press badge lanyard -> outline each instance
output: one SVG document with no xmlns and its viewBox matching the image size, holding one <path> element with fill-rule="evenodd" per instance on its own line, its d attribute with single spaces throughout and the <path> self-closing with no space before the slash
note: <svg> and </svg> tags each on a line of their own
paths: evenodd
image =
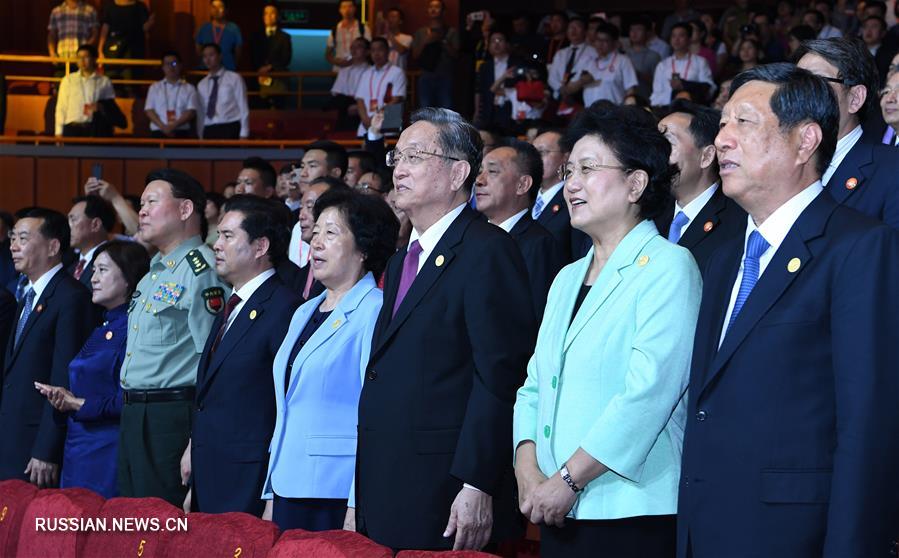
<svg viewBox="0 0 899 558">
<path fill-rule="evenodd" d="M 95 84 L 92 84 L 92 94 L 90 97 L 87 95 L 87 91 L 85 87 L 85 83 L 89 78 L 85 78 L 82 74 L 80 77 L 80 85 L 81 89 L 84 108 L 84 113 L 86 116 L 90 108 L 96 104 L 97 88 Z"/>
<path fill-rule="evenodd" d="M 381 97 L 380 99 L 381 92 L 381 88 L 387 76 L 389 68 L 389 65 L 385 64 L 383 74 L 379 81 L 377 88 L 373 90 L 375 73 L 377 72 L 377 68 L 373 66 L 373 71 L 370 77 L 370 81 L 369 85 L 370 95 L 369 102 L 370 106 L 375 108 L 380 105 Z"/>
<path fill-rule="evenodd" d="M 615 67 L 615 63 L 617 60 L 618 53 L 616 51 L 613 56 L 609 65 L 604 68 L 599 65 L 599 60 L 597 60 L 596 64 L 598 72 L 604 72 L 607 70 L 614 73 Z"/>
<path fill-rule="evenodd" d="M 168 91 L 168 87 L 171 83 L 164 79 L 163 93 L 164 93 L 167 117 L 173 117 L 176 115 L 181 88 L 182 83 L 179 80 L 174 86 L 176 89 L 174 107 L 170 108 L 169 101 Z M 169 118 L 170 120 L 174 120 L 174 118 Z"/>
<path fill-rule="evenodd" d="M 692 55 L 688 54 L 687 57 L 687 62 L 683 74 L 679 74 L 683 77 L 681 78 L 687 79 L 692 62 Z M 676 59 L 674 55 L 672 55 L 671 64 L 671 71 L 673 76 L 677 72 L 675 64 Z"/>
</svg>

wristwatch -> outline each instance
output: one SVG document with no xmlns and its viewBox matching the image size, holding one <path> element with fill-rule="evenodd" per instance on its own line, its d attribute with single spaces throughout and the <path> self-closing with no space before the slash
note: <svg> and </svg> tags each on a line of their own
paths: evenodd
<svg viewBox="0 0 899 558">
<path fill-rule="evenodd" d="M 560 469 L 560 475 L 563 481 L 567 482 L 566 483 L 573 492 L 577 494 L 583 491 L 583 488 L 579 487 L 574 481 L 571 476 L 567 468 L 567 463 L 563 463 L 562 467 Z"/>
</svg>

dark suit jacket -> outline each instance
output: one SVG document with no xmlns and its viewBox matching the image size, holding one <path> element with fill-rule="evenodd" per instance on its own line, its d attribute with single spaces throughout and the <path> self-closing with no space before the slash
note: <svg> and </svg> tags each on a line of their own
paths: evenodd
<svg viewBox="0 0 899 558">
<path fill-rule="evenodd" d="M 527 268 L 538 324 L 542 317 L 549 289 L 559 270 L 569 262 L 565 261 L 563 250 L 554 237 L 543 227 L 534 221 L 528 212 L 513 227 L 509 232 L 521 250 Z"/>
<path fill-rule="evenodd" d="M 736 202 L 726 197 L 719 185 L 713 195 L 688 226 L 677 243 L 689 249 L 697 263 L 700 271 L 704 271 L 706 263 L 714 251 L 724 244 L 736 237 L 744 238 L 747 224 L 747 214 Z M 660 234 L 666 238 L 673 218 L 674 208 L 673 204 L 655 221 Z"/>
<path fill-rule="evenodd" d="M 881 221 L 894 228 L 899 229 L 899 167 L 899 152 L 894 148 L 859 140 L 842 161 L 825 188 L 837 202 Z M 853 183 L 852 178 L 855 184 L 854 190 L 849 188 Z"/>
<path fill-rule="evenodd" d="M 253 67 L 257 69 L 265 65 L 271 65 L 273 71 L 286 71 L 290 63 L 292 55 L 292 48 L 290 36 L 279 28 L 272 37 L 268 37 L 263 29 L 253 34 L 251 41 L 251 46 Z"/>
<path fill-rule="evenodd" d="M 6 288 L 0 288 L 0 346 L 6 347 L 13 323 L 16 321 L 16 312 L 17 306 L 15 298 Z M 3 370 L 5 351 L 0 358 L 0 370 Z M 0 388 L 1 393 L 3 388 Z"/>
<path fill-rule="evenodd" d="M 275 402 L 272 363 L 286 333 L 293 313 L 300 304 L 299 295 L 282 285 L 277 275 L 265 281 L 244 305 L 227 331 L 215 353 L 211 354 L 211 347 L 225 318 L 222 312 L 216 319 L 199 362 L 191 442 L 193 504 L 198 511 L 216 513 L 240 511 L 260 516 L 264 507 L 261 495 L 268 464 L 268 451 L 275 420 Z"/>
<path fill-rule="evenodd" d="M 488 57 L 481 65 L 476 76 L 477 90 L 479 94 L 479 116 L 478 127 L 505 130 L 511 125 L 511 104 L 508 100 L 501 106 L 496 106 L 494 102 L 495 97 L 490 89 L 498 77 L 494 73 L 494 62 L 492 57 Z M 522 61 L 516 57 L 510 56 L 508 60 L 508 68 L 519 67 L 523 65 Z"/>
<path fill-rule="evenodd" d="M 582 258 L 589 250 L 592 244 L 588 235 L 570 226 L 570 215 L 563 194 L 564 186 L 550 201 L 545 207 L 536 221 L 554 236 L 563 249 L 563 255 L 566 259 L 566 263 Z"/>
<path fill-rule="evenodd" d="M 24 301 L 19 304 L 12 323 L 4 359 L 2 390 L 0 396 L 0 479 L 27 479 L 23 473 L 31 457 L 61 465 L 63 445 L 66 431 L 65 417 L 55 412 L 47 401 L 34 387 L 34 381 L 65 387 L 69 385 L 68 366 L 96 325 L 96 317 L 89 292 L 63 270 L 59 270 L 53 277 L 35 304 L 23 331 L 19 345 L 14 348 L 15 332 Z"/>
<path fill-rule="evenodd" d="M 512 238 L 466 206 L 432 251 L 395 314 L 391 319 L 406 250 L 399 251 L 388 263 L 383 304 L 374 335 L 373 348 L 359 404 L 359 431 L 355 480 L 357 528 L 378 543 L 395 548 L 450 548 L 453 540 L 442 537 L 452 502 L 466 482 L 493 496 L 494 514 L 493 540 L 514 535 L 518 516 L 514 500 L 511 449 L 512 410 L 517 389 L 523 382 L 537 332 L 525 263 Z"/>
<path fill-rule="evenodd" d="M 743 253 L 742 237 L 734 239 L 709 259 L 694 345 L 678 511 L 678 557 L 685 557 L 688 536 L 695 557 L 782 557 L 786 558 L 887 556 L 899 524 L 899 446 L 891 441 L 899 440 L 899 374 L 899 352 L 894 333 L 899 330 L 899 245 L 895 231 L 853 211 L 838 206 L 823 192 L 800 215 L 754 288 L 719 349 L 718 342 Z"/>
</svg>

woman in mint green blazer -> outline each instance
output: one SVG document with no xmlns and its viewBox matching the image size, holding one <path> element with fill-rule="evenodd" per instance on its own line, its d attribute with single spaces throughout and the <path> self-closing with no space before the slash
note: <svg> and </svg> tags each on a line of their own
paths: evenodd
<svg viewBox="0 0 899 558">
<path fill-rule="evenodd" d="M 541 556 L 627 556 L 654 557 L 675 555 L 675 516 L 690 360 L 701 292 L 701 276 L 689 251 L 662 238 L 651 220 L 669 204 L 671 182 L 677 171 L 669 163 L 671 147 L 648 114 L 635 107 L 595 107 L 582 113 L 563 138 L 570 155 L 564 170 L 564 195 L 570 210 L 572 226 L 588 234 L 594 245 L 585 257 L 563 268 L 553 283 L 525 383 L 518 392 L 514 412 L 515 464 L 521 513 L 541 526 Z"/>
</svg>

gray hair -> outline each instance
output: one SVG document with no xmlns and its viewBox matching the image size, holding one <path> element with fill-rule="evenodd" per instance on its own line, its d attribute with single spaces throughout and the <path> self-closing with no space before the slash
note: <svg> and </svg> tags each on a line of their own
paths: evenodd
<svg viewBox="0 0 899 558">
<path fill-rule="evenodd" d="M 466 190 L 470 191 L 477 175 L 476 171 L 480 163 L 483 146 L 478 130 L 458 113 L 448 109 L 435 107 L 426 107 L 417 110 L 411 114 L 410 123 L 421 121 L 428 122 L 437 128 L 437 142 L 445 155 L 458 158 L 469 163 L 471 169 L 463 185 Z"/>
</svg>

